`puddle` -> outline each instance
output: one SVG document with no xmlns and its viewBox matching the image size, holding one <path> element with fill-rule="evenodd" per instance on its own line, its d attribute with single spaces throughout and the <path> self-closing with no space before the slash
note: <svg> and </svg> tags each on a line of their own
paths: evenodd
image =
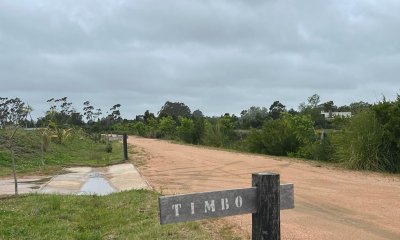
<svg viewBox="0 0 400 240">
<path fill-rule="evenodd" d="M 115 190 L 111 185 L 110 185 L 108 181 L 104 179 L 101 173 L 97 172 L 94 172 L 89 174 L 89 178 L 81 188 L 79 194 L 77 195 L 99 195 L 101 196 L 110 194 L 116 191 Z"/>
</svg>

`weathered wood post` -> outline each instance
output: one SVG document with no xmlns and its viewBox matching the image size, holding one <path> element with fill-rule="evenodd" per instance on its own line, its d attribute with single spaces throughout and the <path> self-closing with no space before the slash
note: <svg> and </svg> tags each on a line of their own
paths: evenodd
<svg viewBox="0 0 400 240">
<path fill-rule="evenodd" d="M 252 240 L 280 240 L 280 179 L 279 174 L 273 173 L 256 173 L 252 175 L 252 186 L 256 187 L 257 191 L 256 198 L 257 212 L 252 214 Z"/>
<path fill-rule="evenodd" d="M 159 197 L 160 217 L 160 223 L 165 224 L 190 221 L 214 217 L 223 217 L 243 214 L 252 213 L 252 240 L 280 240 L 280 210 L 289 209 L 294 208 L 294 185 L 289 183 L 280 185 L 280 178 L 279 174 L 273 173 L 254 173 L 252 176 L 252 188 L 236 189 L 211 192 L 194 193 L 182 195 L 166 196 Z"/>
<path fill-rule="evenodd" d="M 128 151 L 127 142 L 127 138 L 128 138 L 126 133 L 124 134 L 123 135 L 123 146 L 124 156 L 124 160 L 127 161 L 128 159 Z"/>
</svg>

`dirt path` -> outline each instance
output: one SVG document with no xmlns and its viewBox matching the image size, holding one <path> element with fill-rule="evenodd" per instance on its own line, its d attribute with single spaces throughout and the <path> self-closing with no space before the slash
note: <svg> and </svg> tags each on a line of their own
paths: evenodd
<svg viewBox="0 0 400 240">
<path fill-rule="evenodd" d="M 307 163 L 283 158 L 236 153 L 168 143 L 164 141 L 130 137 L 129 143 L 135 145 L 143 154 L 146 158 L 144 163 L 138 166 L 141 173 L 150 183 L 154 188 L 168 194 L 207 191 L 246 187 L 251 186 L 251 173 L 270 171 L 281 173 L 281 183 L 295 183 L 295 209 L 281 211 L 281 225 L 282 239 L 400 239 L 400 176 L 396 176 L 331 169 L 324 167 L 317 167 Z M 251 232 L 251 215 L 242 215 L 225 219 L 234 223 L 239 227 Z"/>
</svg>

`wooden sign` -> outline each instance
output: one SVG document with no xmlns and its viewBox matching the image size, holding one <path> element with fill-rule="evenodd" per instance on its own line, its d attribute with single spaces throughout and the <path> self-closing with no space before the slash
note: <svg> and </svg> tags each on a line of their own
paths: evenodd
<svg viewBox="0 0 400 240">
<path fill-rule="evenodd" d="M 280 178 L 279 174 L 273 173 L 256 173 L 252 175 L 252 188 L 228 190 L 223 191 L 196 193 L 183 195 L 167 196 L 163 196 L 159 198 L 160 215 L 160 223 L 163 224 L 190 221 L 214 217 L 222 217 L 250 213 L 252 213 L 252 240 L 280 240 L 280 210 L 294 208 L 294 188 L 293 184 L 288 184 L 280 185 Z"/>
<path fill-rule="evenodd" d="M 257 188 L 253 188 L 239 189 L 211 192 L 196 193 L 184 195 L 164 196 L 159 198 L 160 214 L 160 223 L 164 224 L 191 221 L 208 218 L 217 217 L 223 217 L 257 212 Z M 294 208 L 293 184 L 280 185 L 280 210 L 289 209 Z"/>
</svg>

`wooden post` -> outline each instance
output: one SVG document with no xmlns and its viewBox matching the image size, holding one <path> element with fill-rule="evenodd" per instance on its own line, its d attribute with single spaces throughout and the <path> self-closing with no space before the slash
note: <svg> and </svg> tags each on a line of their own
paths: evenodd
<svg viewBox="0 0 400 240">
<path fill-rule="evenodd" d="M 252 240 L 280 240 L 280 179 L 279 174 L 273 173 L 256 173 L 252 175 L 252 186 L 257 188 L 256 204 L 257 208 L 257 212 L 252 214 Z"/>
<path fill-rule="evenodd" d="M 127 133 L 123 134 L 123 140 L 124 156 L 124 160 L 127 161 L 128 159 L 128 154 L 127 139 L 127 134 L 125 134 Z"/>
</svg>

